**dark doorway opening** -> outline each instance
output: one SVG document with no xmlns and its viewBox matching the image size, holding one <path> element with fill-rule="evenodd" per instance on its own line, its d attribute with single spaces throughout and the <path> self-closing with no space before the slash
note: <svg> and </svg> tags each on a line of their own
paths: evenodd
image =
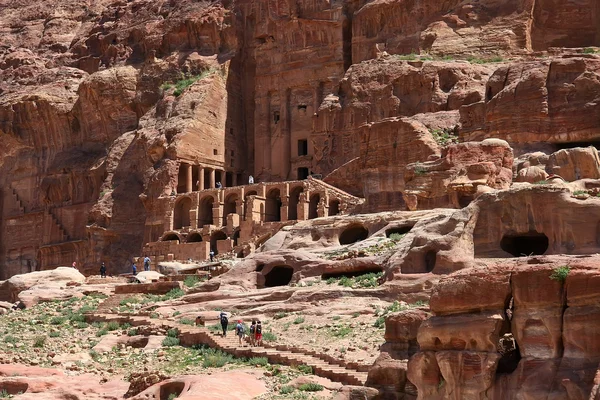
<svg viewBox="0 0 600 400">
<path fill-rule="evenodd" d="M 177 193 L 184 193 L 186 192 L 187 180 L 187 164 L 181 163 L 179 166 L 178 176 Z"/>
<path fill-rule="evenodd" d="M 302 167 L 297 169 L 297 179 L 299 180 L 303 180 L 308 178 L 309 174 L 309 169 L 305 167 Z"/>
<path fill-rule="evenodd" d="M 184 197 L 176 203 L 174 211 L 173 229 L 179 229 L 190 226 L 190 210 L 192 202 L 190 198 Z"/>
<path fill-rule="evenodd" d="M 391 235 L 395 234 L 400 235 L 404 235 L 410 232 L 413 227 L 412 225 L 408 226 L 404 226 L 389 228 L 385 231 L 386 238 L 390 238 Z"/>
<path fill-rule="evenodd" d="M 209 225 L 213 224 L 213 206 L 214 200 L 212 196 L 208 196 L 201 200 L 200 204 L 199 221 L 199 228 L 205 225 Z"/>
<path fill-rule="evenodd" d="M 162 241 L 177 241 L 179 244 L 180 240 L 179 237 L 175 234 L 173 233 L 169 233 L 171 234 L 167 234 L 163 237 Z"/>
<path fill-rule="evenodd" d="M 280 212 L 282 203 L 279 189 L 273 189 L 267 194 L 264 220 L 265 222 L 280 221 L 281 219 L 281 214 Z"/>
<path fill-rule="evenodd" d="M 499 374 L 510 374 L 516 370 L 521 359 L 520 351 L 519 350 L 518 345 L 511 332 L 504 335 L 500 338 L 498 347 L 501 355 L 498 365 L 496 373 Z"/>
<path fill-rule="evenodd" d="M 265 276 L 265 287 L 285 286 L 289 284 L 291 280 L 293 273 L 293 268 L 286 266 L 276 266 L 268 272 Z"/>
<path fill-rule="evenodd" d="M 369 234 L 368 229 L 361 225 L 351 225 L 342 232 L 339 237 L 339 244 L 344 245 L 355 243 L 366 239 Z"/>
<path fill-rule="evenodd" d="M 167 400 L 170 398 L 175 398 L 179 396 L 183 391 L 185 387 L 184 382 L 171 382 L 164 385 L 160 387 L 160 400 Z M 175 397 L 172 396 L 175 395 Z"/>
<path fill-rule="evenodd" d="M 544 234 L 536 231 L 530 231 L 530 232 L 519 234 L 506 234 L 501 238 L 500 246 L 504 251 L 515 257 L 520 257 L 532 255 L 542 255 L 547 251 L 549 243 L 548 237 Z"/>
<path fill-rule="evenodd" d="M 215 186 L 217 182 L 221 183 L 221 185 L 223 185 L 224 175 L 223 177 L 222 171 L 218 170 L 215 170 Z"/>
<path fill-rule="evenodd" d="M 232 187 L 233 185 L 233 174 L 230 172 L 226 172 L 225 175 L 225 187 Z"/>
<path fill-rule="evenodd" d="M 308 141 L 305 139 L 301 139 L 303 140 L 298 140 L 298 156 L 303 156 L 308 155 Z"/>
<path fill-rule="evenodd" d="M 227 218 L 229 214 L 235 214 L 237 211 L 237 205 L 238 195 L 234 193 L 226 197 L 224 204 L 223 219 L 223 226 L 227 226 Z"/>
<path fill-rule="evenodd" d="M 318 194 L 314 194 L 310 197 L 309 208 L 308 219 L 313 219 L 318 217 L 318 206 L 320 199 L 320 195 Z"/>
<path fill-rule="evenodd" d="M 187 241 L 188 243 L 197 242 L 202 242 L 202 237 L 200 233 L 196 232 L 189 234 Z"/>
<path fill-rule="evenodd" d="M 211 241 L 210 246 L 212 251 L 213 250 L 215 254 L 219 254 L 218 249 L 217 242 L 221 240 L 225 240 L 227 239 L 227 235 L 222 231 L 215 231 L 211 236 Z"/>
<path fill-rule="evenodd" d="M 435 267 L 437 255 L 438 254 L 434 251 L 429 251 L 425 254 L 424 259 L 426 272 L 432 272 Z"/>
<path fill-rule="evenodd" d="M 289 199 L 288 210 L 288 220 L 297 220 L 298 218 L 297 210 L 301 192 L 302 194 L 303 188 L 301 187 L 296 187 L 291 191 Z"/>
<path fill-rule="evenodd" d="M 331 200 L 329 203 L 329 210 L 328 215 L 331 216 L 338 215 L 340 211 L 340 201 L 338 200 Z"/>
<path fill-rule="evenodd" d="M 211 170 L 207 168 L 204 171 L 204 187 L 201 188 L 201 190 L 203 189 L 207 189 L 211 188 L 210 184 Z"/>
</svg>

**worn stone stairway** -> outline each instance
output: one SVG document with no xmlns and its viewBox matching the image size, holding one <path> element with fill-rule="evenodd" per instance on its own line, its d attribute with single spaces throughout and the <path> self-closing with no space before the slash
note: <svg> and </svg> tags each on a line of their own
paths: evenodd
<svg viewBox="0 0 600 400">
<path fill-rule="evenodd" d="M 284 346 L 252 347 L 245 342 L 240 345 L 237 337 L 231 332 L 225 337 L 204 327 L 199 327 L 182 324 L 173 321 L 154 319 L 143 316 L 131 316 L 112 314 L 96 313 L 86 315 L 89 322 L 108 322 L 115 321 L 121 324 L 128 323 L 135 327 L 140 326 L 152 326 L 153 328 L 165 330 L 172 329 L 178 329 L 180 342 L 184 346 L 203 344 L 223 351 L 238 357 L 265 357 L 272 363 L 294 366 L 303 365 L 311 366 L 314 374 L 347 385 L 364 386 L 367 379 L 367 374 L 365 366 L 353 368 L 353 363 L 346 363 L 341 360 L 336 360 L 329 356 L 307 351 L 303 351 L 297 347 L 291 348 Z"/>
</svg>

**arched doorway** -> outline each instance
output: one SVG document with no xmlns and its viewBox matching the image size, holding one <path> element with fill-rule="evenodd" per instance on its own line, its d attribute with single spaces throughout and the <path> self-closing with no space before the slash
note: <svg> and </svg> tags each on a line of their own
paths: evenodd
<svg viewBox="0 0 600 400">
<path fill-rule="evenodd" d="M 320 199 L 320 195 L 317 193 L 314 194 L 310 196 L 309 210 L 308 219 L 313 219 L 318 217 L 318 206 Z"/>
<path fill-rule="evenodd" d="M 331 216 L 338 215 L 340 211 L 340 201 L 338 200 L 330 200 L 329 205 L 329 210 L 328 215 Z"/>
<path fill-rule="evenodd" d="M 174 208 L 173 229 L 179 229 L 190 226 L 190 213 L 189 213 L 191 206 L 192 201 L 189 197 L 185 197 L 179 200 L 178 200 Z"/>
<path fill-rule="evenodd" d="M 300 196 L 303 191 L 303 187 L 301 186 L 293 188 L 290 194 L 288 212 L 288 220 L 297 220 L 298 216 L 297 212 Z"/>
<path fill-rule="evenodd" d="M 197 232 L 190 233 L 187 239 L 187 243 L 200 242 L 204 241 L 203 240 L 201 234 Z"/>
<path fill-rule="evenodd" d="M 535 231 L 530 231 L 525 233 L 512 233 L 504 235 L 501 240 L 500 245 L 503 250 L 515 257 L 521 257 L 533 255 L 543 255 L 547 250 L 549 246 L 549 240 L 546 234 Z"/>
<path fill-rule="evenodd" d="M 212 196 L 207 196 L 201 200 L 200 204 L 199 211 L 198 225 L 201 227 L 205 225 L 209 225 L 213 224 L 213 206 L 214 200 Z"/>
<path fill-rule="evenodd" d="M 180 239 L 178 235 L 174 233 L 168 233 L 163 236 L 162 241 L 177 241 L 179 244 L 180 240 Z"/>
<path fill-rule="evenodd" d="M 238 199 L 238 195 L 234 193 L 232 193 L 226 197 L 224 204 L 223 219 L 223 226 L 227 226 L 227 216 L 230 214 L 235 214 L 237 211 L 237 207 L 236 203 Z"/>
<path fill-rule="evenodd" d="M 277 221 L 281 221 L 281 214 L 280 212 L 282 203 L 279 189 L 273 189 L 268 192 L 266 199 L 266 203 L 264 219 L 265 222 Z"/>
<path fill-rule="evenodd" d="M 225 240 L 227 239 L 227 235 L 222 231 L 216 231 L 211 234 L 210 244 L 211 250 L 213 250 L 216 256 L 217 253 L 218 255 L 218 249 L 217 242 L 221 240 Z"/>
<path fill-rule="evenodd" d="M 284 286 L 289 284 L 292 278 L 294 272 L 293 268 L 285 265 L 281 266 L 277 266 L 271 269 L 265 276 L 265 282 L 264 287 Z"/>
</svg>

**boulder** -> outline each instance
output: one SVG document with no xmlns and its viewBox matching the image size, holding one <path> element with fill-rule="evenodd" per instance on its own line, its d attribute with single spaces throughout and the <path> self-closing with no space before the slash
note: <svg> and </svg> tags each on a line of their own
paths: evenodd
<svg viewBox="0 0 600 400">
<path fill-rule="evenodd" d="M 46 285 L 51 283 L 61 285 L 65 285 L 70 282 L 81 284 L 85 283 L 85 277 L 80 272 L 73 268 L 65 267 L 59 267 L 53 270 L 39 271 L 13 276 L 7 281 L 9 293 L 11 298 L 10 301 L 16 301 L 18 298 L 18 294 L 34 286 L 41 284 L 45 284 Z"/>
</svg>

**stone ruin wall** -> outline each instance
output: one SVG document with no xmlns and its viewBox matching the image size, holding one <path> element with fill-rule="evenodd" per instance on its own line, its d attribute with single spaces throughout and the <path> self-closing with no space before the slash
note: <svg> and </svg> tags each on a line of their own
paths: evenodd
<svg viewBox="0 0 600 400">
<path fill-rule="evenodd" d="M 598 7 L 592 0 L 578 4 L 541 0 L 465 3 L 424 0 L 417 2 L 302 2 L 292 5 L 285 2 L 244 1 L 235 5 L 136 1 L 130 4 L 99 2 L 92 6 L 58 0 L 42 7 L 3 8 L 5 45 L 1 51 L 0 142 L 3 156 L 0 162 L 1 199 L 0 260 L 3 276 L 73 262 L 92 268 L 105 257 L 118 270 L 124 270 L 130 257 L 142 248 L 148 217 L 159 197 L 190 190 L 181 168 L 192 168 L 192 189 L 209 188 L 213 179 L 234 185 L 247 180 L 250 171 L 260 181 L 285 181 L 316 172 L 332 185 L 366 199 L 363 212 L 415 207 L 404 195 L 409 165 L 442 157 L 442 148 L 432 139 L 431 130 L 454 129 L 464 141 L 498 137 L 507 140 L 519 155 L 527 150 L 529 142 L 594 143 L 598 135 L 596 108 L 588 106 L 597 94 L 597 60 L 577 53 L 570 59 L 521 63 L 515 61 L 507 65 L 404 61 L 386 55 L 426 52 L 432 55 L 456 57 L 466 54 L 524 55 L 560 47 L 599 46 Z M 207 70 L 209 75 L 178 97 L 162 85 Z M 66 11 L 47 31 L 39 27 L 56 9 Z M 6 28 L 11 24 L 27 34 L 16 35 Z M 415 204 L 438 204 L 421 200 Z"/>
</svg>

